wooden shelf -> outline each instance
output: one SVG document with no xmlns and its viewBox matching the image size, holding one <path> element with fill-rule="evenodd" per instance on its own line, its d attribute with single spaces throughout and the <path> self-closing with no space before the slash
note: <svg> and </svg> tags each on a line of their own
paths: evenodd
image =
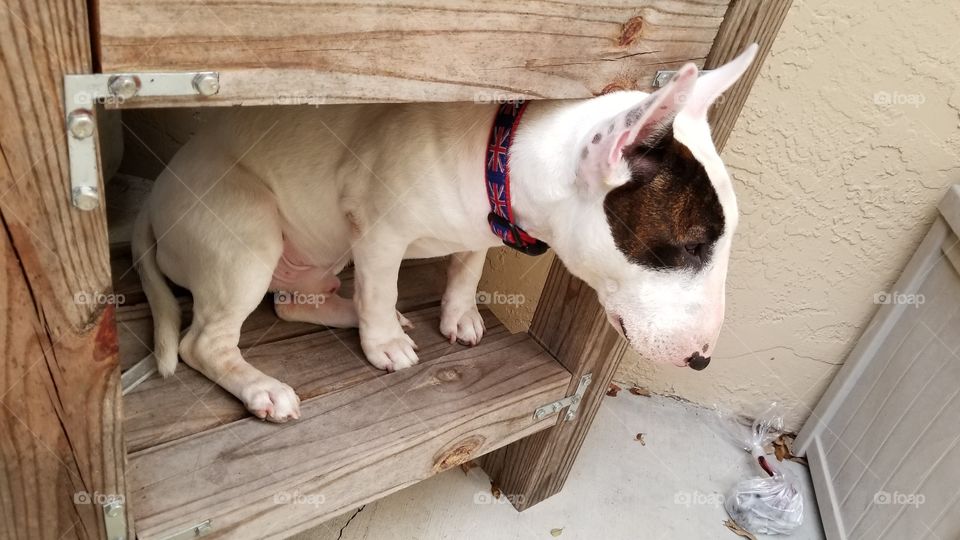
<svg viewBox="0 0 960 540">
<path fill-rule="evenodd" d="M 150 378 L 124 397 L 124 435 L 128 452 L 128 494 L 139 538 L 161 538 L 211 519 L 213 536 L 251 538 L 284 537 L 556 424 L 557 414 L 538 421 L 532 417 L 537 406 L 565 397 L 572 375 L 527 334 L 511 334 L 489 311 L 483 310 L 487 331 L 480 345 L 472 348 L 450 343 L 439 333 L 439 295 L 430 292 L 444 282 L 436 278 L 443 266 L 442 260 L 406 264 L 401 273 L 401 308 L 416 327 L 409 333 L 419 345 L 420 364 L 392 374 L 375 369 L 363 357 L 356 329 L 333 329 L 278 320 L 266 301 L 245 323 L 240 344 L 246 359 L 257 368 L 291 385 L 302 399 L 302 419 L 284 425 L 272 424 L 253 418 L 236 398 L 181 362 L 173 378 Z M 118 319 L 123 356 L 146 351 L 152 324 L 145 304 L 120 308 Z"/>
</svg>

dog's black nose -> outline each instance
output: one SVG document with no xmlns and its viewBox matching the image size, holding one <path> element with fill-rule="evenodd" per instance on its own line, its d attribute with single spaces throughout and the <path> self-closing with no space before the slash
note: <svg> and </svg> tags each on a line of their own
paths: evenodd
<svg viewBox="0 0 960 540">
<path fill-rule="evenodd" d="M 694 352 L 686 361 L 687 365 L 691 368 L 698 371 L 705 369 L 709 365 L 711 358 L 702 356 L 699 352 Z"/>
</svg>

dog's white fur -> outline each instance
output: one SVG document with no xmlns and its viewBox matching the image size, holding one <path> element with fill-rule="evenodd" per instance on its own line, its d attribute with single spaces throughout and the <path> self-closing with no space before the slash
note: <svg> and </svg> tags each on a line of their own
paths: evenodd
<svg viewBox="0 0 960 540">
<path fill-rule="evenodd" d="M 496 105 L 458 104 L 403 104 L 224 110 L 181 149 L 158 179 L 134 229 L 133 250 L 155 320 L 155 356 L 162 375 L 174 372 L 178 354 L 190 365 L 236 396 L 258 417 L 280 422 L 299 417 L 299 399 L 291 388 L 246 363 L 238 346 L 241 325 L 269 290 L 295 294 L 286 298 L 312 298 L 312 303 L 275 302 L 280 318 L 343 327 L 358 326 L 366 358 L 379 369 L 396 370 L 417 363 L 416 346 L 403 330 L 404 318 L 395 311 L 400 260 L 453 254 L 441 311 L 440 331 L 451 340 L 475 345 L 485 330 L 474 299 L 487 249 L 502 244 L 487 228 L 488 205 L 483 176 L 486 144 Z M 634 347 L 654 360 L 680 364 L 706 342 L 712 348 L 723 317 L 723 285 L 737 210 L 730 180 L 711 141 L 705 110 L 746 68 L 755 53 L 752 47 L 738 60 L 696 82 L 696 67 L 686 66 L 670 86 L 656 93 L 622 92 L 582 101 L 530 103 L 509 152 L 513 206 L 520 226 L 550 244 L 571 271 L 594 287 L 613 321 L 623 321 Z M 672 109 L 674 134 L 705 167 L 722 203 L 726 224 L 709 268 L 696 274 L 651 270 L 629 262 L 615 245 L 602 206 L 604 194 L 630 178 L 616 148 L 600 179 L 581 173 L 580 151 L 598 122 L 616 118 L 639 103 L 657 98 L 655 110 Z M 179 307 L 163 276 L 193 292 L 193 322 L 180 340 Z M 337 275 L 351 259 L 355 264 L 356 290 L 352 301 L 336 295 Z"/>
</svg>

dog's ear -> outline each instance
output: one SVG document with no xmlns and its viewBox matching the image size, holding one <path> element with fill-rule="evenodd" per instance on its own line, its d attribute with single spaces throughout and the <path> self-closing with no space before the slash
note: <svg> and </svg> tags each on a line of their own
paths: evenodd
<svg viewBox="0 0 960 540">
<path fill-rule="evenodd" d="M 697 120 L 705 120 L 710 106 L 730 87 L 739 79 L 751 64 L 758 51 L 758 44 L 752 43 L 740 55 L 733 60 L 714 70 L 708 72 L 698 79 L 683 108 L 681 114 Z"/>
<path fill-rule="evenodd" d="M 629 180 L 630 176 L 624 164 L 623 151 L 625 147 L 636 144 L 652 144 L 668 130 L 672 121 L 687 100 L 697 80 L 698 70 L 694 64 L 690 63 L 683 66 L 665 86 L 642 101 L 613 117 L 598 123 L 588 134 L 579 149 L 578 178 L 591 186 L 606 190 L 619 186 Z"/>
</svg>

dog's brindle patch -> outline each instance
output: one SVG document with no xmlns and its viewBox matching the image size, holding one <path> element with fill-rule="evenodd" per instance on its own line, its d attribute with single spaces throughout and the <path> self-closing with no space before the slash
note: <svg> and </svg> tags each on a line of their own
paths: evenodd
<svg viewBox="0 0 960 540">
<path fill-rule="evenodd" d="M 721 205 L 705 169 L 686 146 L 674 139 L 669 129 L 660 140 L 652 144 L 635 144 L 624 149 L 623 153 L 631 172 L 631 180 L 607 194 L 604 203 L 605 212 L 616 246 L 631 262 L 656 269 L 686 269 L 698 271 L 709 262 L 713 246 L 724 230 L 724 218 Z"/>
</svg>

